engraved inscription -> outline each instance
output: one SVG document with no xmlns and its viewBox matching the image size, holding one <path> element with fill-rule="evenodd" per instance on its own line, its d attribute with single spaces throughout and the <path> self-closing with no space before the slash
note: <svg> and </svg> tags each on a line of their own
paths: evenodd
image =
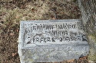
<svg viewBox="0 0 96 63">
<path fill-rule="evenodd" d="M 56 44 L 65 44 L 66 42 L 70 42 L 69 43 L 74 41 L 75 42 L 86 41 L 86 37 L 83 36 L 86 36 L 83 34 L 85 33 L 81 31 L 82 29 L 78 26 L 78 22 L 80 24 L 78 21 L 76 22 L 61 22 L 63 23 L 58 22 L 54 22 L 54 24 L 50 23 L 31 23 L 33 22 L 29 23 L 25 23 L 23 24 L 25 32 L 24 31 L 25 35 L 24 46 L 27 46 L 29 44 L 37 45 L 41 45 Z"/>
</svg>

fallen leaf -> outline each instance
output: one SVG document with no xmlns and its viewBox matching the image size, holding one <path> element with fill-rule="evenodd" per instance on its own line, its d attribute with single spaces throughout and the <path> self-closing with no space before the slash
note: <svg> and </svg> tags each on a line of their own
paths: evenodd
<svg viewBox="0 0 96 63">
<path fill-rule="evenodd" d="M 67 60 L 67 62 L 74 62 L 74 59 L 70 59 L 72 60 Z"/>
<path fill-rule="evenodd" d="M 13 57 L 17 55 L 17 53 L 12 53 L 12 55 Z"/>
<path fill-rule="evenodd" d="M 15 33 L 10 33 L 11 36 L 15 35 L 13 34 Z"/>
<path fill-rule="evenodd" d="M 17 32 L 19 32 L 18 28 L 16 31 Z"/>
</svg>

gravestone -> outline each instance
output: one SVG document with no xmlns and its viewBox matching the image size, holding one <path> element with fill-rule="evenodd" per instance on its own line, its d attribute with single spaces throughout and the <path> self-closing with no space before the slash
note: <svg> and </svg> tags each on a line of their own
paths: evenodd
<svg viewBox="0 0 96 63">
<path fill-rule="evenodd" d="M 87 40 L 87 39 L 83 30 L 83 28 L 81 24 L 81 21 L 77 19 L 69 19 L 67 20 L 41 20 L 25 21 L 21 21 L 20 24 L 19 42 L 18 47 L 18 51 L 20 58 L 21 63 L 25 63 L 40 62 L 60 62 L 64 60 L 77 59 L 79 59 L 79 57 L 86 56 L 89 52 L 89 46 Z"/>
</svg>

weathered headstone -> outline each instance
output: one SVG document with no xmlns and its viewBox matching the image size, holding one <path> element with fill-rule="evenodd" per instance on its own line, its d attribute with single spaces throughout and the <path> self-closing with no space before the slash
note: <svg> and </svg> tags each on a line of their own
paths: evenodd
<svg viewBox="0 0 96 63">
<path fill-rule="evenodd" d="M 68 20 L 42 20 L 26 21 L 21 21 L 20 24 L 20 31 L 19 38 L 18 51 L 20 58 L 21 63 L 25 63 L 40 62 L 59 62 L 65 60 L 73 59 L 77 59 L 82 56 L 86 56 L 89 52 L 89 46 L 87 42 L 87 38 L 86 40 L 85 34 L 82 28 L 81 21 L 77 19 L 70 19 Z"/>
</svg>

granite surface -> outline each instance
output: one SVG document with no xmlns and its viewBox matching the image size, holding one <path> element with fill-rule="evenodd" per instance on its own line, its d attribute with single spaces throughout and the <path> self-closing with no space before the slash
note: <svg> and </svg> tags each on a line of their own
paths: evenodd
<svg viewBox="0 0 96 63">
<path fill-rule="evenodd" d="M 87 40 L 86 35 L 83 30 L 83 28 L 81 24 L 81 21 L 77 19 L 69 19 L 67 20 L 41 20 L 25 21 L 21 21 L 20 24 L 19 42 L 18 47 L 18 51 L 20 58 L 21 63 L 25 63 L 40 62 L 59 62 L 65 60 L 74 59 L 78 59 L 79 57 L 86 56 L 89 52 L 89 46 Z"/>
</svg>

